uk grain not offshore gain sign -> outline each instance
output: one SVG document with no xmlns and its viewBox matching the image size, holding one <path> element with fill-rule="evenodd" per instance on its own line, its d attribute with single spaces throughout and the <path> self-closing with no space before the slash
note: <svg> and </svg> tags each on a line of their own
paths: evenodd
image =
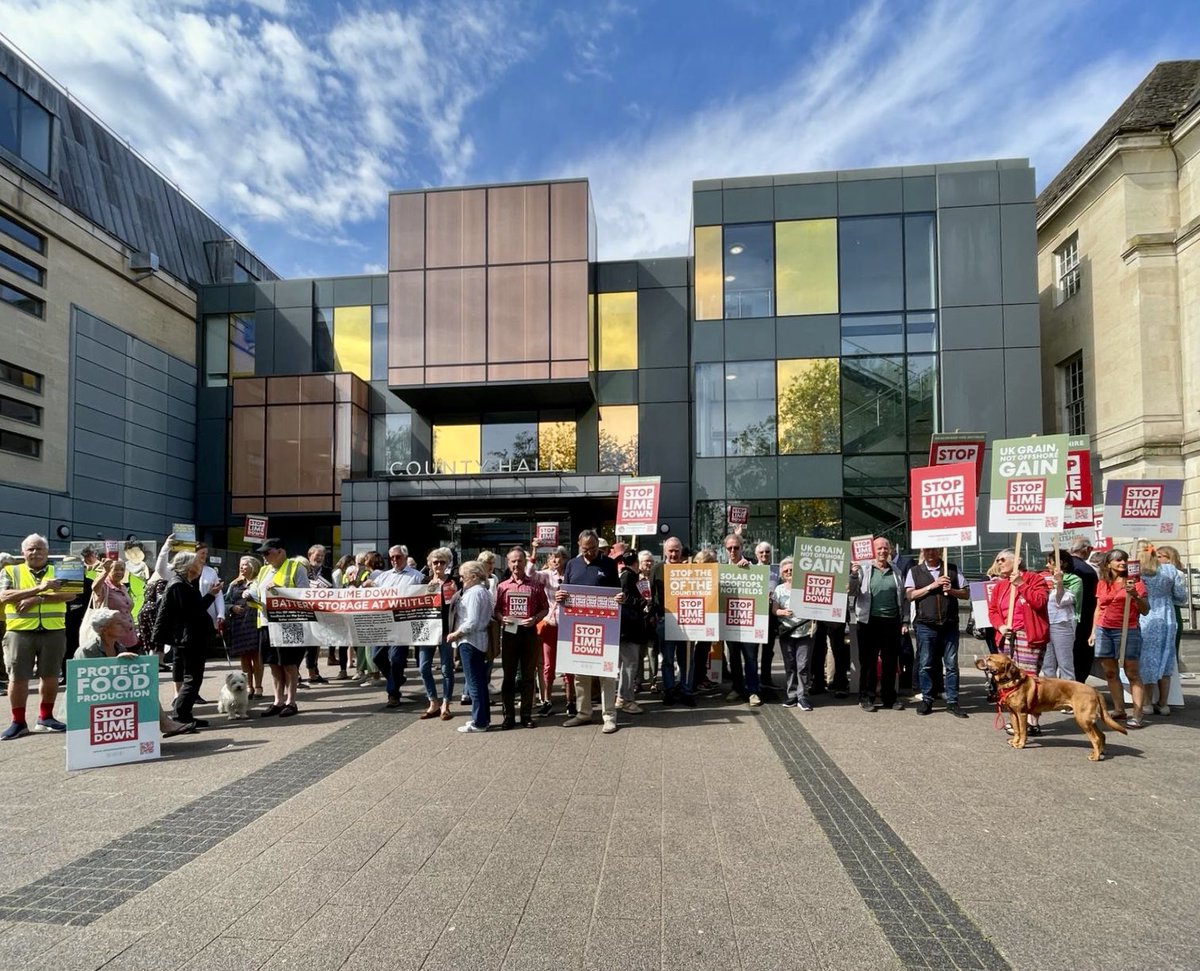
<svg viewBox="0 0 1200 971">
<path fill-rule="evenodd" d="M 1069 440 L 1066 434 L 994 441 L 992 447 L 991 491 L 989 507 L 989 531 L 996 533 L 1023 532 L 1056 532 L 1062 529 L 1065 513 Z"/>
<path fill-rule="evenodd" d="M 150 656 L 139 658 L 105 658 L 67 661 L 67 705 L 66 768 L 70 770 L 154 759 L 160 757 L 160 738 L 157 657 Z"/>
</svg>

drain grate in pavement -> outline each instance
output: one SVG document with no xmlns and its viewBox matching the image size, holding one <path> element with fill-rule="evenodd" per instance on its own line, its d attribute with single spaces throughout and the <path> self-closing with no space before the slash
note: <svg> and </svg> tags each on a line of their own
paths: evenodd
<svg viewBox="0 0 1200 971">
<path fill-rule="evenodd" d="M 796 718 L 777 707 L 763 707 L 759 721 L 791 777 L 832 844 L 836 854 L 904 966 L 909 969 L 1008 971 L 1011 967 Z"/>
<path fill-rule="evenodd" d="M 264 814 L 414 723 L 413 718 L 374 715 L 362 717 L 314 742 L 93 851 L 34 882 L 0 896 L 0 919 L 77 926 L 87 925 L 213 847 Z"/>
</svg>

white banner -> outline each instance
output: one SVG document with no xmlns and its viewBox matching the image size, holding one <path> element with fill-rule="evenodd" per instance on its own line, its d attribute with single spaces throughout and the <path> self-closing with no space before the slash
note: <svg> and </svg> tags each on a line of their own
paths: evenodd
<svg viewBox="0 0 1200 971">
<path fill-rule="evenodd" d="M 437 645 L 442 641 L 441 595 L 420 584 L 396 589 L 380 588 L 307 589 L 279 588 L 267 597 L 266 616 L 272 646 L 320 646 Z"/>
</svg>

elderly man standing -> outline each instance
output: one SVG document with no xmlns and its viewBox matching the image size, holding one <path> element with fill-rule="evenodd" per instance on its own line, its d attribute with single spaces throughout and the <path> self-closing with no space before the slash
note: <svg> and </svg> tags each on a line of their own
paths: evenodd
<svg viewBox="0 0 1200 971">
<path fill-rule="evenodd" d="M 578 542 L 579 555 L 567 563 L 562 584 L 571 585 L 620 588 L 616 562 L 609 557 L 600 555 L 600 540 L 595 530 L 587 529 L 579 533 Z M 566 728 L 589 724 L 592 720 L 592 676 L 578 676 L 576 680 L 578 714 L 565 721 Z M 604 734 L 611 734 L 617 731 L 616 712 L 616 678 L 599 677 Z M 555 595 L 556 602 L 569 602 L 569 595 L 560 589 Z M 618 603 L 623 603 L 625 595 L 618 593 L 616 599 Z"/>
<path fill-rule="evenodd" d="M 0 736 L 0 740 L 12 740 L 30 734 L 25 714 L 29 682 L 34 675 L 35 663 L 40 680 L 39 715 L 36 724 L 37 731 L 65 732 L 66 726 L 52 715 L 58 688 L 58 676 L 66 651 L 66 604 L 76 598 L 77 594 L 60 592 L 61 582 L 55 578 L 54 567 L 48 563 L 48 544 L 43 536 L 32 534 L 23 540 L 21 550 L 25 563 L 9 565 L 0 570 L 0 602 L 3 606 L 6 625 L 3 652 L 10 679 L 11 723 Z"/>
<path fill-rule="evenodd" d="M 694 645 L 688 641 L 665 640 L 665 590 L 664 577 L 666 564 L 679 564 L 684 562 L 684 548 L 681 539 L 671 536 L 663 542 L 663 563 L 655 567 L 652 583 L 652 609 L 656 619 L 662 655 L 663 706 L 670 706 L 679 702 L 690 708 L 696 708 L 694 689 L 697 661 L 707 649 L 707 645 Z M 679 668 L 678 681 L 676 677 L 676 662 Z"/>
<path fill-rule="evenodd" d="M 409 657 L 410 649 L 408 645 L 379 645 L 372 648 L 372 660 L 386 679 L 387 707 L 392 708 L 398 707 L 401 702 L 400 688 L 406 681 L 405 671 Z M 379 573 L 373 580 L 373 587 L 393 589 L 427 583 L 425 576 L 408 562 L 409 558 L 407 546 L 395 545 L 388 549 L 390 568 Z"/>
<path fill-rule="evenodd" d="M 262 713 L 260 717 L 291 717 L 297 715 L 296 695 L 299 679 L 299 668 L 305 653 L 304 646 L 271 646 L 265 611 L 259 610 L 258 617 L 260 648 L 264 663 L 270 666 L 275 690 L 274 702 Z M 263 557 L 265 563 L 246 596 L 260 605 L 264 605 L 273 588 L 307 589 L 309 585 L 307 568 L 303 560 L 288 557 L 282 541 L 274 537 L 264 541 L 255 551 Z"/>
<path fill-rule="evenodd" d="M 768 640 L 762 647 L 760 658 L 760 683 L 763 688 L 773 689 L 775 685 L 771 676 L 776 640 L 778 633 L 778 620 L 773 610 L 769 612 L 768 633 Z M 768 566 L 769 572 L 768 594 L 773 593 L 780 581 L 779 567 L 772 563 L 773 549 L 769 542 L 761 541 L 754 546 L 755 564 Z"/>
<path fill-rule="evenodd" d="M 520 695 L 520 726 L 533 729 L 533 701 L 535 677 L 540 653 L 537 625 L 546 616 L 549 606 L 544 585 L 526 574 L 527 555 L 522 547 L 513 547 L 507 555 L 508 577 L 498 585 L 494 611 L 502 626 L 501 640 L 503 721 L 501 726 L 504 731 L 516 726 L 516 691 L 519 675 Z"/>
</svg>

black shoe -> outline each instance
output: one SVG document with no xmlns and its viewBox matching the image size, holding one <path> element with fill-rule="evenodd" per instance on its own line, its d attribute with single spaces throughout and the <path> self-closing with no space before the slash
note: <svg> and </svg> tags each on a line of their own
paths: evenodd
<svg viewBox="0 0 1200 971">
<path fill-rule="evenodd" d="M 578 713 L 576 703 L 572 701 L 568 703 L 566 711 L 567 716 L 570 718 L 576 717 Z"/>
<path fill-rule="evenodd" d="M 503 720 L 500 727 L 503 732 L 514 728 L 516 723 L 514 718 L 510 717 L 503 718 Z"/>
<path fill-rule="evenodd" d="M 522 728 L 527 728 L 531 729 L 536 727 L 536 722 L 531 718 L 527 719 L 523 719 L 520 723 Z"/>
<path fill-rule="evenodd" d="M 297 687 L 302 689 L 306 689 L 312 686 L 304 679 L 298 679 L 297 683 Z"/>
<path fill-rule="evenodd" d="M 860 699 L 860 706 L 864 712 L 874 712 L 878 710 L 878 706 L 868 699 Z"/>
<path fill-rule="evenodd" d="M 946 709 L 947 712 L 957 718 L 964 719 L 969 718 L 968 714 L 960 709 L 957 704 L 947 704 Z"/>
<path fill-rule="evenodd" d="M 814 686 L 807 692 L 807 696 L 811 696 L 825 694 L 827 690 L 826 686 Z"/>
<path fill-rule="evenodd" d="M 922 716 L 931 714 L 933 710 L 933 704 L 931 701 L 923 700 L 917 709 L 917 713 Z"/>
<path fill-rule="evenodd" d="M 204 705 L 210 704 L 210 702 L 203 698 L 198 695 L 196 698 L 194 703 Z"/>
<path fill-rule="evenodd" d="M 536 711 L 536 715 L 539 717 L 547 717 L 553 713 L 553 703 L 548 701 L 540 705 Z"/>
<path fill-rule="evenodd" d="M 314 674 L 309 676 L 309 681 L 310 685 L 319 684 L 329 684 L 329 680 L 319 674 Z"/>
<path fill-rule="evenodd" d="M 903 702 L 896 701 L 890 706 L 891 710 L 898 711 L 905 710 L 905 706 Z"/>
<path fill-rule="evenodd" d="M 688 708 L 695 709 L 697 706 L 696 698 L 694 694 L 683 694 L 680 699 L 683 705 Z"/>
<path fill-rule="evenodd" d="M 260 717 L 266 718 L 267 717 L 274 717 L 279 715 L 285 706 L 273 704 L 260 713 Z"/>
<path fill-rule="evenodd" d="M 1040 737 L 1042 734 L 1041 726 L 1036 724 L 1031 724 L 1027 726 L 1027 735 L 1034 737 Z"/>
<path fill-rule="evenodd" d="M 663 692 L 662 703 L 663 707 L 672 707 L 677 703 L 678 699 L 676 693 L 673 691 Z"/>
<path fill-rule="evenodd" d="M 185 721 L 190 721 L 194 726 L 196 728 L 206 728 L 210 726 L 208 720 L 196 718 L 190 718 Z"/>
<path fill-rule="evenodd" d="M 835 698 L 839 699 L 843 699 L 848 696 L 848 692 L 842 689 L 838 689 L 833 692 Z"/>
</svg>

